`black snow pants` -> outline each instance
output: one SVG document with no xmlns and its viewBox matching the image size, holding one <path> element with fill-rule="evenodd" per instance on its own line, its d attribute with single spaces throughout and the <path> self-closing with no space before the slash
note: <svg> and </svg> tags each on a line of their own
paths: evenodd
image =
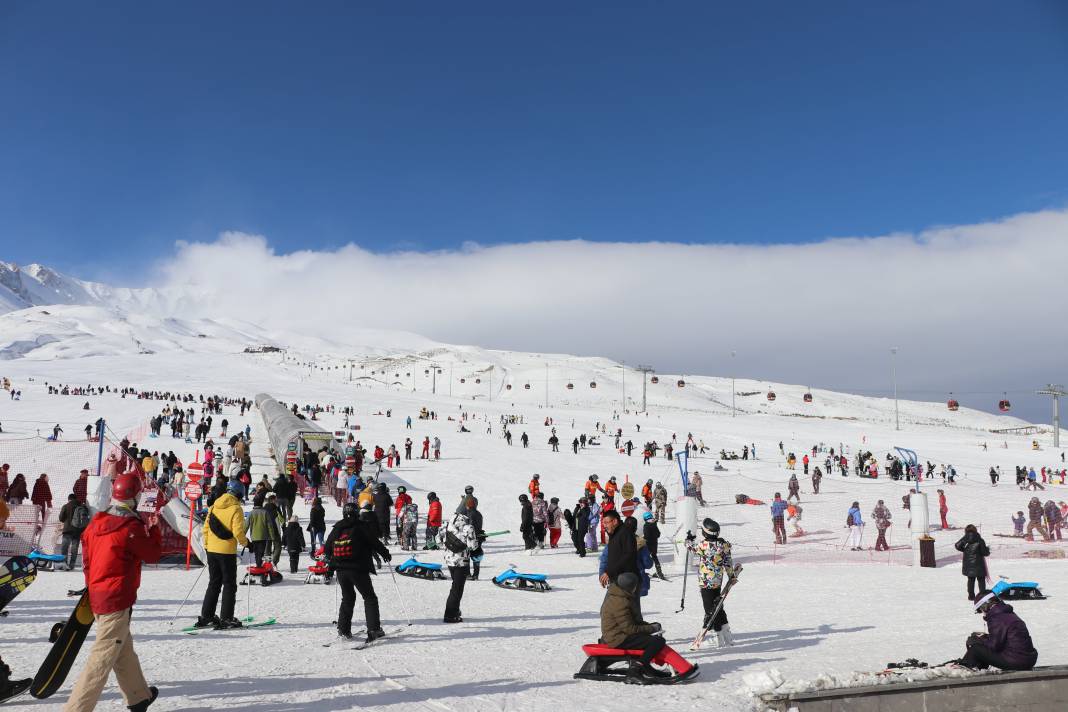
<svg viewBox="0 0 1068 712">
<path fill-rule="evenodd" d="M 368 631 L 378 630 L 381 626 L 378 600 L 371 581 L 369 572 L 343 569 L 336 570 L 337 582 L 341 592 L 341 602 L 338 614 L 338 632 L 343 635 L 351 635 L 351 623 L 355 602 L 356 590 L 360 593 L 364 601 L 365 617 Z"/>
<path fill-rule="evenodd" d="M 234 618 L 234 613 L 237 585 L 236 581 L 237 563 L 237 558 L 235 554 L 222 554 L 209 552 L 207 564 L 209 575 L 209 581 L 201 609 L 201 617 L 206 620 L 214 616 L 220 592 L 222 592 L 222 603 L 220 618 L 224 620 Z"/>
</svg>

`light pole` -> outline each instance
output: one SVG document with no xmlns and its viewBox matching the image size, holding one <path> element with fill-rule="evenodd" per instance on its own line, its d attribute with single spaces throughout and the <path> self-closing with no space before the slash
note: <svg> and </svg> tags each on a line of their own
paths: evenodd
<svg viewBox="0 0 1068 712">
<path fill-rule="evenodd" d="M 735 391 L 735 376 L 734 359 L 736 355 L 736 352 L 732 350 L 731 353 L 732 391 L 732 418 L 735 417 L 736 410 Z"/>
<path fill-rule="evenodd" d="M 891 347 L 890 351 L 892 356 L 891 363 L 891 371 L 893 386 L 895 406 L 895 430 L 900 431 L 899 418 L 898 392 L 896 376 L 896 355 L 898 351 L 898 347 Z"/>
<path fill-rule="evenodd" d="M 647 412 L 646 392 L 647 386 L 647 374 L 655 371 L 653 367 L 645 365 L 638 365 L 637 370 L 642 373 L 642 412 Z"/>
</svg>

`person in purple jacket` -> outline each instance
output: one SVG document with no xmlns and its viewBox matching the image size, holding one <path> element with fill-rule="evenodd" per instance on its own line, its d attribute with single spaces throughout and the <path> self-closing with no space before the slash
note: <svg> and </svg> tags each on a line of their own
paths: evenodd
<svg viewBox="0 0 1068 712">
<path fill-rule="evenodd" d="M 975 612 L 983 614 L 989 631 L 985 634 L 972 634 L 966 644 L 967 652 L 959 662 L 962 666 L 975 669 L 985 669 L 991 666 L 1004 670 L 1030 670 L 1036 665 L 1038 654 L 1034 647 L 1026 625 L 1013 611 L 1012 607 L 1004 603 L 991 591 L 983 590 L 977 596 L 974 604 Z"/>
</svg>

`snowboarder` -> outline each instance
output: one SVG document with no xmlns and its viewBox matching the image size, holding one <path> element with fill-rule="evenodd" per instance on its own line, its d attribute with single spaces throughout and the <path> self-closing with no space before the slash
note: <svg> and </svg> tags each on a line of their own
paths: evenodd
<svg viewBox="0 0 1068 712">
<path fill-rule="evenodd" d="M 1025 624 L 1014 612 L 1012 607 L 1004 603 L 992 592 L 983 590 L 978 594 L 974 604 L 975 613 L 983 615 L 987 625 L 987 634 L 971 634 L 966 643 L 967 651 L 958 664 L 975 669 L 985 669 L 990 666 L 1005 670 L 1030 670 L 1036 665 L 1038 655 Z"/>
<path fill-rule="evenodd" d="M 325 554 L 329 567 L 336 575 L 341 594 L 341 603 L 338 611 L 337 628 L 339 637 L 346 640 L 352 640 L 351 620 L 355 602 L 355 593 L 359 592 L 364 601 L 364 610 L 367 629 L 366 642 L 371 642 L 386 635 L 381 628 L 378 600 L 370 576 L 373 566 L 372 553 L 389 563 L 392 555 L 379 540 L 367 536 L 358 518 L 358 511 L 354 503 L 349 503 L 342 509 L 342 519 L 334 525 L 326 541 Z"/>
<path fill-rule="evenodd" d="M 696 542 L 696 535 L 691 532 L 686 536 L 686 547 L 699 561 L 698 581 L 705 615 L 703 628 L 715 630 L 719 647 L 728 647 L 734 644 L 725 609 L 719 606 L 722 587 L 734 574 L 730 543 L 719 537 L 720 525 L 709 517 L 702 522 L 702 541 Z"/>
<path fill-rule="evenodd" d="M 965 534 L 955 545 L 955 549 L 962 553 L 962 574 L 967 577 L 967 584 L 968 600 L 975 600 L 975 583 L 980 582 L 980 589 L 984 589 L 987 577 L 986 557 L 990 556 L 990 551 L 974 524 L 968 524 L 965 529 Z"/>
<path fill-rule="evenodd" d="M 97 638 L 65 708 L 69 712 L 90 712 L 96 708 L 101 693 L 113 669 L 125 702 L 131 711 L 143 712 L 157 699 L 158 689 L 147 685 L 134 646 L 130 629 L 132 610 L 140 583 L 142 563 L 157 563 L 161 555 L 161 534 L 158 524 L 147 526 L 136 511 L 138 497 L 142 489 L 141 477 L 135 472 L 127 472 L 113 480 L 110 506 L 92 519 L 83 536 L 84 575 L 97 632 Z"/>
<path fill-rule="evenodd" d="M 466 581 L 468 577 L 468 567 L 472 556 L 481 556 L 482 552 L 475 528 L 464 514 L 457 513 L 438 533 L 438 543 L 444 550 L 445 564 L 449 569 L 452 581 L 445 607 L 443 623 L 459 623 L 463 621 L 460 607 Z M 476 503 L 468 501 L 468 509 L 473 509 Z"/>
<path fill-rule="evenodd" d="M 203 539 L 208 558 L 206 564 L 209 574 L 209 581 L 195 627 L 238 628 L 242 625 L 234 616 L 236 593 L 237 544 L 249 546 L 240 495 L 243 489 L 239 482 L 229 481 L 227 493 L 217 498 L 210 508 L 203 527 Z M 215 612 L 221 590 L 222 594 L 221 616 L 216 617 Z"/>
</svg>

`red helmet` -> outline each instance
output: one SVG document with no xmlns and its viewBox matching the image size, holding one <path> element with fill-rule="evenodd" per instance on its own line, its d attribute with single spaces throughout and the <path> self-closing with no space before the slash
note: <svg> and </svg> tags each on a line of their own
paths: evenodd
<svg viewBox="0 0 1068 712">
<path fill-rule="evenodd" d="M 119 475 L 113 480 L 112 487 L 112 498 L 119 500 L 127 500 L 134 499 L 141 493 L 143 486 L 140 475 L 135 471 L 130 471 Z"/>
</svg>

